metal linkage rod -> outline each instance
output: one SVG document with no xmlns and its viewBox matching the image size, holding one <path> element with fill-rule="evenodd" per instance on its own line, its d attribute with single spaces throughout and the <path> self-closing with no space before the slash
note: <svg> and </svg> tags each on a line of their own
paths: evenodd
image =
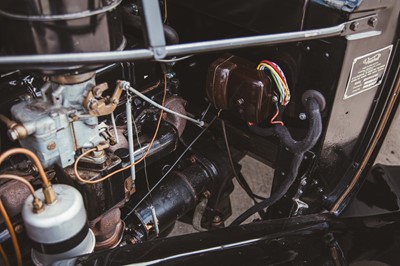
<svg viewBox="0 0 400 266">
<path fill-rule="evenodd" d="M 305 41 L 342 35 L 345 30 L 348 23 L 344 23 L 339 25 L 325 28 L 294 32 L 234 38 L 228 39 L 208 41 L 171 45 L 165 47 L 167 57 L 189 54 L 195 54 L 225 50 L 285 43 L 301 41 Z M 13 56 L 4 56 L 0 57 L 0 68 L 10 68 L 27 69 L 55 66 L 62 66 L 86 64 L 97 64 L 134 61 L 148 59 L 155 59 L 153 51 L 146 49 L 138 49 L 134 50 L 103 52 L 78 53 L 62 54 L 27 55 Z"/>
</svg>

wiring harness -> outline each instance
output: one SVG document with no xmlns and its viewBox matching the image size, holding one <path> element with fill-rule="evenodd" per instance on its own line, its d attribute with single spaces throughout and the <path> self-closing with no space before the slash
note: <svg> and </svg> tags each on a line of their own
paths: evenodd
<svg viewBox="0 0 400 266">
<path fill-rule="evenodd" d="M 291 96 L 290 91 L 286 77 L 279 65 L 273 62 L 267 60 L 263 60 L 257 65 L 257 70 L 269 72 L 271 75 L 277 87 L 278 91 L 276 94 L 277 99 L 275 102 L 276 111 L 273 117 L 271 118 L 270 123 L 274 125 L 275 124 L 279 124 L 283 126 L 284 124 L 282 121 L 276 120 L 279 115 L 280 111 L 280 106 L 284 108 L 290 102 Z"/>
</svg>

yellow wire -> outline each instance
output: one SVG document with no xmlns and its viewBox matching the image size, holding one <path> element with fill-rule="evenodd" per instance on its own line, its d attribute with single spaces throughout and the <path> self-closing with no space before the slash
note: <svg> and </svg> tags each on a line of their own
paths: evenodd
<svg viewBox="0 0 400 266">
<path fill-rule="evenodd" d="M 13 226 L 9 217 L 7 213 L 1 200 L 0 198 L 0 212 L 6 224 L 8 230 L 11 237 L 12 242 L 16 256 L 17 260 L 17 264 L 18 266 L 22 266 L 22 258 L 20 248 L 18 242 Z"/>
<path fill-rule="evenodd" d="M 5 265 L 6 266 L 10 266 L 10 264 L 6 253 L 5 253 L 3 248 L 1 244 L 0 247 L 0 254 L 2 258 Z"/>
<path fill-rule="evenodd" d="M 264 63 L 260 63 L 257 68 L 259 71 L 261 67 L 261 66 L 265 66 L 266 67 L 279 79 L 283 86 L 285 90 L 286 94 L 285 100 L 287 100 L 290 94 L 290 92 L 286 84 L 286 83 L 276 71 L 269 65 Z"/>
<path fill-rule="evenodd" d="M 290 93 L 287 86 L 286 85 L 286 84 L 277 72 L 270 66 L 266 64 L 262 63 L 261 63 L 258 68 L 260 70 L 262 66 L 267 67 L 275 77 L 277 77 L 281 83 L 284 89 L 286 94 L 285 96 L 285 100 L 287 100 L 288 93 Z"/>
</svg>

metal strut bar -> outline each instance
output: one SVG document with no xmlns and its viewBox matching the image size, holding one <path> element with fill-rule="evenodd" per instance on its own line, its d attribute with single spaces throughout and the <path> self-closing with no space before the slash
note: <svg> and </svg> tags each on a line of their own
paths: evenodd
<svg viewBox="0 0 400 266">
<path fill-rule="evenodd" d="M 146 34 L 149 46 L 149 49 L 140 49 L 120 51 L 59 54 L 28 55 L 12 56 L 4 56 L 0 57 L 0 68 L 7 68 L 30 69 L 48 66 L 62 66 L 82 64 L 95 64 L 121 62 L 128 62 L 147 59 L 152 59 L 156 60 L 161 58 L 189 54 L 195 54 L 240 48 L 270 45 L 311 40 L 339 36 L 346 36 L 352 34 L 374 30 L 375 26 L 369 22 L 373 19 L 377 20 L 377 15 L 373 15 L 342 23 L 336 26 L 310 30 L 285 33 L 273 34 L 208 41 L 163 46 L 163 40 L 154 34 L 154 29 L 159 32 L 161 18 L 157 23 L 149 23 L 150 20 L 145 20 L 146 24 Z M 158 5 L 143 5 L 143 9 L 149 6 L 158 10 L 154 12 L 142 12 L 148 16 L 150 14 L 157 17 L 161 16 Z M 357 28 L 352 26 L 357 24 Z"/>
</svg>

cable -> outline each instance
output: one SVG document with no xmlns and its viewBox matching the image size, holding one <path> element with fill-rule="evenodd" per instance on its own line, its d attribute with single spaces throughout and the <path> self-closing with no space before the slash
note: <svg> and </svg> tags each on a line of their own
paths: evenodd
<svg viewBox="0 0 400 266">
<path fill-rule="evenodd" d="M 164 22 L 163 20 L 164 24 L 167 22 L 168 16 L 168 11 L 167 0 L 164 0 Z"/>
<path fill-rule="evenodd" d="M 74 164 L 74 173 L 76 177 L 80 182 L 88 184 L 96 184 L 105 180 L 116 174 L 117 174 L 128 169 L 134 165 L 136 165 L 143 161 L 149 153 L 151 148 L 153 145 L 158 133 L 162 119 L 163 115 L 163 111 L 161 108 L 160 114 L 154 135 L 149 145 L 147 150 L 143 156 L 138 160 L 134 162 L 134 163 L 119 169 L 99 179 L 95 180 L 86 180 L 82 178 L 79 174 L 78 169 L 78 164 L 81 159 L 85 156 L 94 151 L 97 151 L 97 148 L 93 148 L 81 154 L 76 160 Z M 164 76 L 164 92 L 162 101 L 162 105 L 164 105 L 165 104 L 167 88 L 167 81 L 165 73 Z"/>
<path fill-rule="evenodd" d="M 186 148 L 178 158 L 167 171 L 151 189 L 144 196 L 136 205 L 125 217 L 123 220 L 125 221 L 135 210 L 151 193 L 168 175 L 183 157 L 190 149 L 196 142 L 208 129 L 214 122 L 217 118 L 217 116 L 215 116 L 211 121 L 197 136 Z"/>
<path fill-rule="evenodd" d="M 283 197 L 296 180 L 298 172 L 298 170 L 303 159 L 304 153 L 314 147 L 320 137 L 322 130 L 322 122 L 319 104 L 315 98 L 309 97 L 306 102 L 306 110 L 309 121 L 309 129 L 306 135 L 302 141 L 297 141 L 292 138 L 287 128 L 283 126 L 275 126 L 274 129 L 275 133 L 279 138 L 282 144 L 293 153 L 293 158 L 290 165 L 289 171 L 285 180 L 283 180 L 277 190 L 272 194 L 270 198 L 258 203 L 243 213 L 232 222 L 231 225 L 239 225 L 255 213 L 271 206 Z M 258 128 L 257 131 L 262 132 L 263 129 Z M 266 133 L 270 133 L 269 129 Z"/>
<path fill-rule="evenodd" d="M 185 60 L 193 56 L 194 55 L 186 55 L 188 56 L 183 56 L 178 58 L 166 59 L 157 59 L 154 61 L 165 63 L 172 63 L 180 61 Z"/>
<path fill-rule="evenodd" d="M 277 86 L 280 96 L 280 103 L 284 106 L 286 106 L 290 101 L 291 95 L 290 97 L 290 92 L 287 80 L 285 75 L 281 68 L 276 63 L 268 61 L 269 60 L 262 60 L 257 67 L 258 70 L 269 70 L 270 73 Z"/>
<path fill-rule="evenodd" d="M 139 97 L 158 108 L 166 112 L 177 116 L 192 122 L 202 127 L 204 126 L 204 121 L 200 121 L 187 116 L 180 113 L 176 112 L 161 105 L 152 100 L 132 87 L 129 86 L 129 91 L 135 94 Z"/>
<path fill-rule="evenodd" d="M 3 248 L 1 244 L 0 246 L 0 254 L 5 265 L 6 266 L 10 266 L 10 265 L 7 254 L 5 253 Z"/>
<path fill-rule="evenodd" d="M 16 256 L 18 266 L 22 266 L 22 258 L 20 248 L 18 242 L 13 226 L 9 217 L 5 209 L 1 199 L 0 200 L 0 212 L 6 224 L 8 230 L 11 237 L 12 242 Z"/>
<path fill-rule="evenodd" d="M 150 192 L 150 186 L 148 177 L 147 168 L 147 164 L 146 159 L 143 160 L 144 166 L 144 170 L 146 182 L 148 192 L 149 190 Z M 135 129 L 136 137 L 139 147 L 139 149 L 142 149 L 142 146 L 140 142 L 138 130 L 135 120 L 134 118 L 133 123 Z M 150 197 L 152 197 L 151 194 Z"/>
<path fill-rule="evenodd" d="M 276 111 L 275 115 L 271 118 L 270 123 L 271 124 L 281 124 L 279 125 L 284 126 L 284 123 L 281 121 L 276 121 L 274 120 L 278 117 L 279 113 L 280 113 L 278 104 L 276 102 Z"/>
<path fill-rule="evenodd" d="M 34 198 L 37 198 L 35 194 L 35 191 L 33 187 L 30 183 L 30 182 L 23 178 L 19 176 L 11 174 L 0 174 L 0 179 L 10 179 L 15 180 L 21 182 L 26 185 L 29 189 Z"/>
<path fill-rule="evenodd" d="M 224 139 L 225 145 L 229 160 L 232 171 L 239 184 L 247 194 L 254 202 L 255 203 L 257 203 L 256 198 L 264 200 L 265 198 L 259 196 L 253 193 L 253 192 L 247 182 L 242 175 L 240 177 L 236 171 L 233 160 L 231 152 L 229 145 L 225 124 L 225 123 L 222 119 L 221 121 L 221 125 Z"/>
<path fill-rule="evenodd" d="M 39 159 L 34 153 L 27 149 L 23 148 L 14 148 L 4 152 L 4 153 L 0 155 L 0 164 L 1 164 L 9 157 L 16 154 L 23 154 L 29 157 L 34 163 L 42 180 L 43 184 L 43 187 L 47 187 L 51 186 L 51 184 L 48 179 L 46 175 L 42 165 Z"/>
</svg>

